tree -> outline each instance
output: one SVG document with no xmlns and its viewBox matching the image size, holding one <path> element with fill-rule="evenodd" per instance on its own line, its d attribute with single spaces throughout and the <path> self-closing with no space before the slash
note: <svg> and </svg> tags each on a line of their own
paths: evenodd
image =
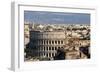
<svg viewBox="0 0 100 73">
<path fill-rule="evenodd" d="M 64 48 L 59 48 L 57 51 L 57 53 L 54 58 L 54 60 L 64 60 L 65 58 L 65 53 Z"/>
</svg>

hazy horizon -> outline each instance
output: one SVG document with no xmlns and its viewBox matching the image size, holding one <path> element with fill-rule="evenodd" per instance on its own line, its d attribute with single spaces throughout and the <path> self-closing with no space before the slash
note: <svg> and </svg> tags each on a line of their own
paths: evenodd
<svg viewBox="0 0 100 73">
<path fill-rule="evenodd" d="M 54 12 L 40 11 L 24 11 L 24 22 L 27 22 L 41 24 L 90 24 L 90 14 L 89 14 L 85 13 L 87 14 L 83 13 L 74 13 L 60 12 Z"/>
</svg>

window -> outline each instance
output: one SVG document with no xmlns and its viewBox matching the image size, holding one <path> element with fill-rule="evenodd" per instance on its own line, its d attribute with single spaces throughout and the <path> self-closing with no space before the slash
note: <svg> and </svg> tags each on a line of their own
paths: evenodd
<svg viewBox="0 0 100 73">
<path fill-rule="evenodd" d="M 61 44 L 63 44 L 63 41 L 61 41 Z"/>
<path fill-rule="evenodd" d="M 58 41 L 58 44 L 60 44 L 60 41 Z"/>
<path fill-rule="evenodd" d="M 41 40 L 41 44 L 43 45 L 43 40 Z"/>
<path fill-rule="evenodd" d="M 60 49 L 60 47 L 57 48 Z"/>
<path fill-rule="evenodd" d="M 49 47 L 49 50 L 51 50 L 51 47 Z"/>
<path fill-rule="evenodd" d="M 48 50 L 48 47 L 45 49 Z"/>
<path fill-rule="evenodd" d="M 54 47 L 52 47 L 52 50 L 54 50 Z"/>
<path fill-rule="evenodd" d="M 46 42 L 48 45 L 48 40 Z"/>
<path fill-rule="evenodd" d="M 44 50 L 45 52 L 45 48 L 44 46 Z"/>
<path fill-rule="evenodd" d="M 55 41 L 55 44 L 57 44 L 57 41 Z"/>
<path fill-rule="evenodd" d="M 57 50 L 57 47 L 55 47 L 55 50 Z"/>
<path fill-rule="evenodd" d="M 51 44 L 51 41 L 49 41 L 49 44 Z"/>
<path fill-rule="evenodd" d="M 54 53 L 52 53 L 52 57 L 54 57 Z"/>
</svg>

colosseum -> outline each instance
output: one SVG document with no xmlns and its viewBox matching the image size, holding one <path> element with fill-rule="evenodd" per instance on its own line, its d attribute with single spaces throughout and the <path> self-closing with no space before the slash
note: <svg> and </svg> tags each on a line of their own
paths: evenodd
<svg viewBox="0 0 100 73">
<path fill-rule="evenodd" d="M 30 31 L 30 39 L 33 44 L 33 46 L 35 50 L 34 49 L 32 54 L 35 56 L 42 57 L 44 57 L 51 58 L 55 56 L 56 52 L 56 51 L 58 48 L 62 48 L 64 44 L 65 34 L 65 32 L 63 31 L 42 31 L 44 32 L 38 31 Z"/>
</svg>

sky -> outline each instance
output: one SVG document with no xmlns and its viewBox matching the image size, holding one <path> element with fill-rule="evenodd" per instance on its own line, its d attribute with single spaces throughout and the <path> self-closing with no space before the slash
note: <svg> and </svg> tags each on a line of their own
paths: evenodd
<svg viewBox="0 0 100 73">
<path fill-rule="evenodd" d="M 40 11 L 24 11 L 24 20 L 25 22 L 29 22 L 41 24 L 90 24 L 90 14 L 84 13 L 74 13 L 60 12 L 54 12 Z"/>
</svg>

